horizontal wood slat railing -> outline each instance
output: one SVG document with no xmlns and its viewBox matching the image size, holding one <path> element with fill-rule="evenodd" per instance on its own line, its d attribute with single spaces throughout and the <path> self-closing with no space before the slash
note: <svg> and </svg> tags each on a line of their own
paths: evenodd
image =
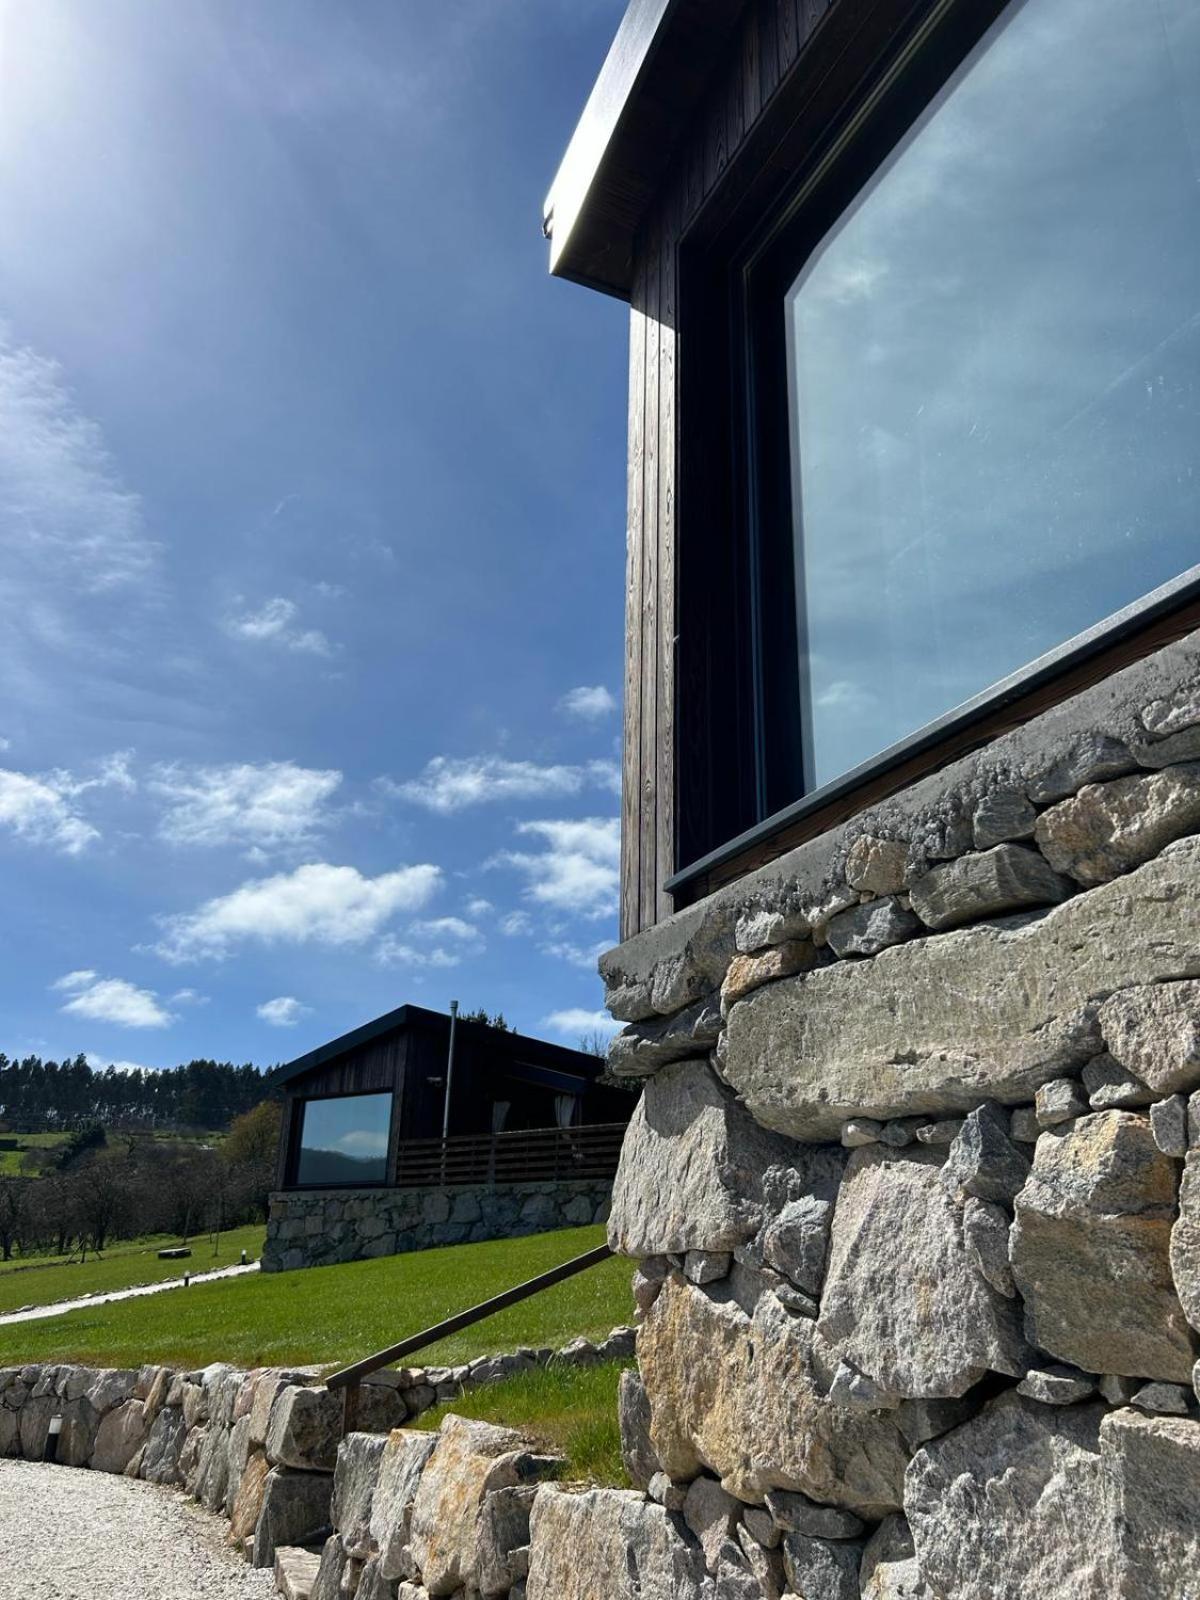
<svg viewBox="0 0 1200 1600">
<path fill-rule="evenodd" d="M 375 1354 L 334 1372 L 324 1380 L 328 1389 L 344 1389 L 343 1418 L 343 1434 L 353 1431 L 361 1382 L 371 1374 L 523 1300 L 543 1291 L 609 1258 L 613 1253 L 606 1243 L 571 1259 L 515 1287 L 450 1317 Z"/>
<path fill-rule="evenodd" d="M 397 1146 L 395 1186 L 400 1188 L 600 1178 L 615 1176 L 625 1124 L 599 1125 L 402 1141 Z"/>
</svg>

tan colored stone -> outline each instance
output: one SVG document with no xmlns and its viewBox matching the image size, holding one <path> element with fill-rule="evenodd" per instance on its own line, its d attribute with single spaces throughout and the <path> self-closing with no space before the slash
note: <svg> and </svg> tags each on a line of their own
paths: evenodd
<svg viewBox="0 0 1200 1600">
<path fill-rule="evenodd" d="M 1042 1083 L 1080 1069 L 1103 1048 L 1095 1008 L 1118 986 L 1200 976 L 1200 841 L 1187 839 L 1138 870 L 1015 927 L 980 926 L 901 944 L 865 962 L 842 962 L 766 986 L 735 1005 L 730 1013 L 724 1074 L 758 1122 L 807 1139 L 835 1139 L 852 1116 L 883 1120 L 921 1113 L 968 1112 L 984 1100 L 1027 1104 Z"/>
<path fill-rule="evenodd" d="M 433 1453 L 422 1472 L 413 1507 L 410 1540 L 412 1553 L 430 1596 L 450 1595 L 462 1587 L 477 1587 L 479 1553 L 476 1538 L 476 1522 L 484 1498 L 491 1490 L 514 1486 L 521 1481 L 521 1462 L 525 1451 L 521 1437 L 511 1430 L 451 1415 L 443 1419 Z"/>
<path fill-rule="evenodd" d="M 857 1415 L 833 1404 L 818 1369 L 812 1322 L 790 1316 L 773 1294 L 763 1294 L 749 1316 L 724 1283 L 705 1292 L 673 1275 L 650 1310 L 639 1334 L 639 1362 L 652 1413 L 651 1436 L 665 1472 L 673 1479 L 687 1481 L 706 1468 L 737 1498 L 754 1502 L 772 1488 L 796 1490 L 819 1502 L 842 1506 L 874 1519 L 898 1508 L 907 1450 L 894 1422 L 884 1415 Z"/>
<path fill-rule="evenodd" d="M 721 988 L 722 1012 L 727 1013 L 729 1007 L 747 994 L 766 984 L 810 968 L 816 959 L 816 950 L 810 939 L 789 940 L 753 954 L 738 954 L 732 959 Z"/>
<path fill-rule="evenodd" d="M 530 1553 L 526 1600 L 686 1600 L 703 1593 L 704 1567 L 699 1547 L 687 1541 L 675 1519 L 662 1507 L 633 1492 L 600 1488 L 574 1494 L 549 1485 L 540 1488 L 531 1513 Z"/>
<path fill-rule="evenodd" d="M 230 1542 L 237 1544 L 254 1532 L 262 1510 L 266 1481 L 270 1466 L 262 1449 L 257 1447 L 251 1451 L 241 1475 L 233 1505 L 229 1533 Z"/>
<path fill-rule="evenodd" d="M 1156 1146 L 1148 1117 L 1125 1111 L 1110 1111 L 1082 1117 L 1067 1130 L 1046 1132 L 1037 1141 L 1031 1178 L 1016 1199 L 1010 1250 L 1014 1279 L 1025 1303 L 1027 1336 L 1033 1344 L 1088 1372 L 1189 1381 L 1193 1360 L 1193 1340 L 1172 1281 L 1168 1254 L 1175 1203 L 1175 1166 Z"/>
<path fill-rule="evenodd" d="M 853 889 L 881 896 L 900 893 L 905 887 L 907 847 L 904 843 L 863 834 L 859 836 L 851 846 L 846 859 L 846 879 Z"/>
<path fill-rule="evenodd" d="M 1191 763 L 1148 774 L 1123 777 L 1101 784 L 1087 785 L 1076 795 L 1050 808 L 1039 817 L 1035 830 L 1036 839 L 1051 866 L 1087 885 L 1102 883 L 1152 859 L 1166 845 L 1200 828 L 1200 763 Z"/>
<path fill-rule="evenodd" d="M 1200 1423 L 1182 1418 L 1144 1416 L 1129 1408 L 1110 1413 L 1100 1425 L 1100 1443 L 1109 1485 L 1109 1513 L 1120 1573 L 1120 1600 L 1191 1600 L 1196 1595 L 1200 1568 Z"/>
</svg>

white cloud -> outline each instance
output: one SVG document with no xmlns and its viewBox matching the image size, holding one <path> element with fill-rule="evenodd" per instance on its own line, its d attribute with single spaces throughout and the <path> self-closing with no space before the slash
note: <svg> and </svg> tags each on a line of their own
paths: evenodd
<svg viewBox="0 0 1200 1600">
<path fill-rule="evenodd" d="M 11 770 L 0 770 L 0 827 L 9 829 L 18 837 L 34 844 L 49 846 L 69 855 L 78 855 L 92 842 L 100 837 L 98 830 L 82 817 L 56 785 L 53 777 L 39 778 Z"/>
<path fill-rule="evenodd" d="M 262 1020 L 275 1027 L 291 1027 L 296 1025 L 303 1016 L 310 1014 L 311 1008 L 292 996 L 274 998 L 257 1006 L 256 1015 Z"/>
<path fill-rule="evenodd" d="M 585 947 L 568 942 L 551 942 L 541 946 L 542 953 L 563 960 L 576 967 L 594 974 L 600 956 L 612 947 L 611 939 L 601 939 Z"/>
<path fill-rule="evenodd" d="M 622 784 L 622 777 L 620 765 L 615 759 L 600 759 L 588 762 L 588 773 L 593 783 L 615 794 L 620 795 Z"/>
<path fill-rule="evenodd" d="M 590 1011 L 576 1006 L 552 1012 L 542 1019 L 541 1025 L 562 1036 L 575 1038 L 595 1032 L 611 1036 L 621 1030 L 622 1024 L 615 1022 L 604 1010 Z"/>
<path fill-rule="evenodd" d="M 537 854 L 519 851 L 502 853 L 490 864 L 511 866 L 527 876 L 526 897 L 552 910 L 592 919 L 612 914 L 617 909 L 619 882 L 619 822 L 617 818 L 590 818 L 578 820 L 549 820 L 519 824 L 517 833 L 544 841 L 546 847 Z"/>
<path fill-rule="evenodd" d="M 420 935 L 433 938 L 448 938 L 472 944 L 481 943 L 481 936 L 477 927 L 460 918 L 452 916 L 438 918 L 415 922 L 411 926 L 411 931 Z"/>
<path fill-rule="evenodd" d="M 533 923 L 532 919 L 526 911 L 514 911 L 504 915 L 499 924 L 501 933 L 508 937 L 517 937 L 526 935 L 532 931 Z"/>
<path fill-rule="evenodd" d="M 110 1068 L 119 1073 L 130 1073 L 134 1072 L 155 1073 L 162 1071 L 162 1068 L 125 1060 L 114 1060 L 100 1056 L 88 1051 L 84 1057 L 93 1071 L 103 1071 Z"/>
<path fill-rule="evenodd" d="M 490 914 L 493 909 L 492 903 L 483 897 L 473 897 L 466 902 L 466 909 L 470 917 L 481 918 Z"/>
<path fill-rule="evenodd" d="M 604 685 L 575 687 L 559 700 L 559 710 L 569 717 L 586 722 L 598 721 L 612 714 L 616 709 L 617 703 L 613 695 Z"/>
<path fill-rule="evenodd" d="M 384 936 L 375 950 L 374 959 L 377 964 L 384 967 L 397 966 L 415 968 L 447 969 L 459 966 L 463 958 L 462 950 L 451 950 L 439 945 L 427 946 L 414 944 L 391 934 Z"/>
<path fill-rule="evenodd" d="M 66 975 L 50 987 L 72 996 L 60 1009 L 65 1013 L 130 1028 L 164 1027 L 176 1020 L 174 1015 L 161 1005 L 153 991 L 140 988 L 122 979 L 100 977 L 93 970 L 79 970 Z"/>
<path fill-rule="evenodd" d="M 257 611 L 251 610 L 229 617 L 226 623 L 227 631 L 235 637 L 252 642 L 269 643 L 293 652 L 327 657 L 332 654 L 332 647 L 326 636 L 318 629 L 303 629 L 295 624 L 300 610 L 294 602 L 283 597 L 273 597 L 265 602 Z"/>
<path fill-rule="evenodd" d="M 133 751 L 120 751 L 99 759 L 95 776 L 81 779 L 66 769 L 55 769 L 45 778 L 63 798 L 75 798 L 92 790 L 114 788 L 126 793 L 135 793 L 138 786 L 131 769 Z"/>
<path fill-rule="evenodd" d="M 89 592 L 109 591 L 146 580 L 155 562 L 158 547 L 145 536 L 140 497 L 124 488 L 99 426 L 80 412 L 57 363 L 28 348 L 15 345 L 5 329 L 0 326 L 0 525 L 3 529 L 9 598 L 20 604 L 25 585 L 13 580 L 26 567 L 35 587 L 53 607 L 65 585 Z"/>
<path fill-rule="evenodd" d="M 163 918 L 164 937 L 154 949 L 172 962 L 225 958 L 235 946 L 248 941 L 336 946 L 358 945 L 376 936 L 396 913 L 422 910 L 441 883 L 441 869 L 427 864 L 403 867 L 370 879 L 353 867 L 317 862 L 266 878 L 250 880 L 228 894 L 208 900 L 193 912 Z"/>
<path fill-rule="evenodd" d="M 464 958 L 482 953 L 485 948 L 485 942 L 478 928 L 458 917 L 445 917 L 415 921 L 409 925 L 404 936 L 385 935 L 374 953 L 377 964 L 416 967 L 448 968 L 459 965 Z"/>
<path fill-rule="evenodd" d="M 204 846 L 235 845 L 265 849 L 308 844 L 330 820 L 326 805 L 343 780 L 338 770 L 307 769 L 288 761 L 190 767 L 175 765 L 157 767 L 148 787 L 167 803 L 157 831 L 168 843 Z"/>
<path fill-rule="evenodd" d="M 496 756 L 480 756 L 459 759 L 439 756 L 431 759 L 418 778 L 398 783 L 385 779 L 379 782 L 384 791 L 412 801 L 440 814 L 449 814 L 477 805 L 498 801 L 576 795 L 586 781 L 584 768 L 566 765 L 541 765 L 526 761 L 512 761 Z"/>
<path fill-rule="evenodd" d="M 184 987 L 174 992 L 169 998 L 169 1004 L 205 1005 L 209 1003 L 209 997 L 190 987 Z"/>
</svg>

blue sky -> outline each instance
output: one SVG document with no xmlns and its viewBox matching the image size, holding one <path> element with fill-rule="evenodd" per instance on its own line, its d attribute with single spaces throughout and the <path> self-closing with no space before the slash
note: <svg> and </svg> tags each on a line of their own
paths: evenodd
<svg viewBox="0 0 1200 1600">
<path fill-rule="evenodd" d="M 4 883 L 3 1050 L 164 1066 L 199 1055 L 274 1063 L 403 1002 L 500 1009 L 521 1029 L 574 1043 L 601 1010 L 594 956 L 615 939 L 627 313 L 618 303 L 548 279 L 540 203 L 620 17 L 620 0 L 459 0 L 452 6 L 358 0 L 0 0 L 0 866 Z"/>
</svg>

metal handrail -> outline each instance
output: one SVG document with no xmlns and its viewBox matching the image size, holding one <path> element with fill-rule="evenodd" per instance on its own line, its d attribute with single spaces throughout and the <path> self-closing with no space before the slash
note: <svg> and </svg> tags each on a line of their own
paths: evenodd
<svg viewBox="0 0 1200 1600">
<path fill-rule="evenodd" d="M 609 1258 L 614 1253 L 605 1243 L 545 1272 L 353 1364 L 337 1370 L 323 1380 L 328 1389 L 344 1389 L 343 1433 L 352 1431 L 360 1386 L 363 1379 L 394 1362 L 563 1281 Z"/>
</svg>

